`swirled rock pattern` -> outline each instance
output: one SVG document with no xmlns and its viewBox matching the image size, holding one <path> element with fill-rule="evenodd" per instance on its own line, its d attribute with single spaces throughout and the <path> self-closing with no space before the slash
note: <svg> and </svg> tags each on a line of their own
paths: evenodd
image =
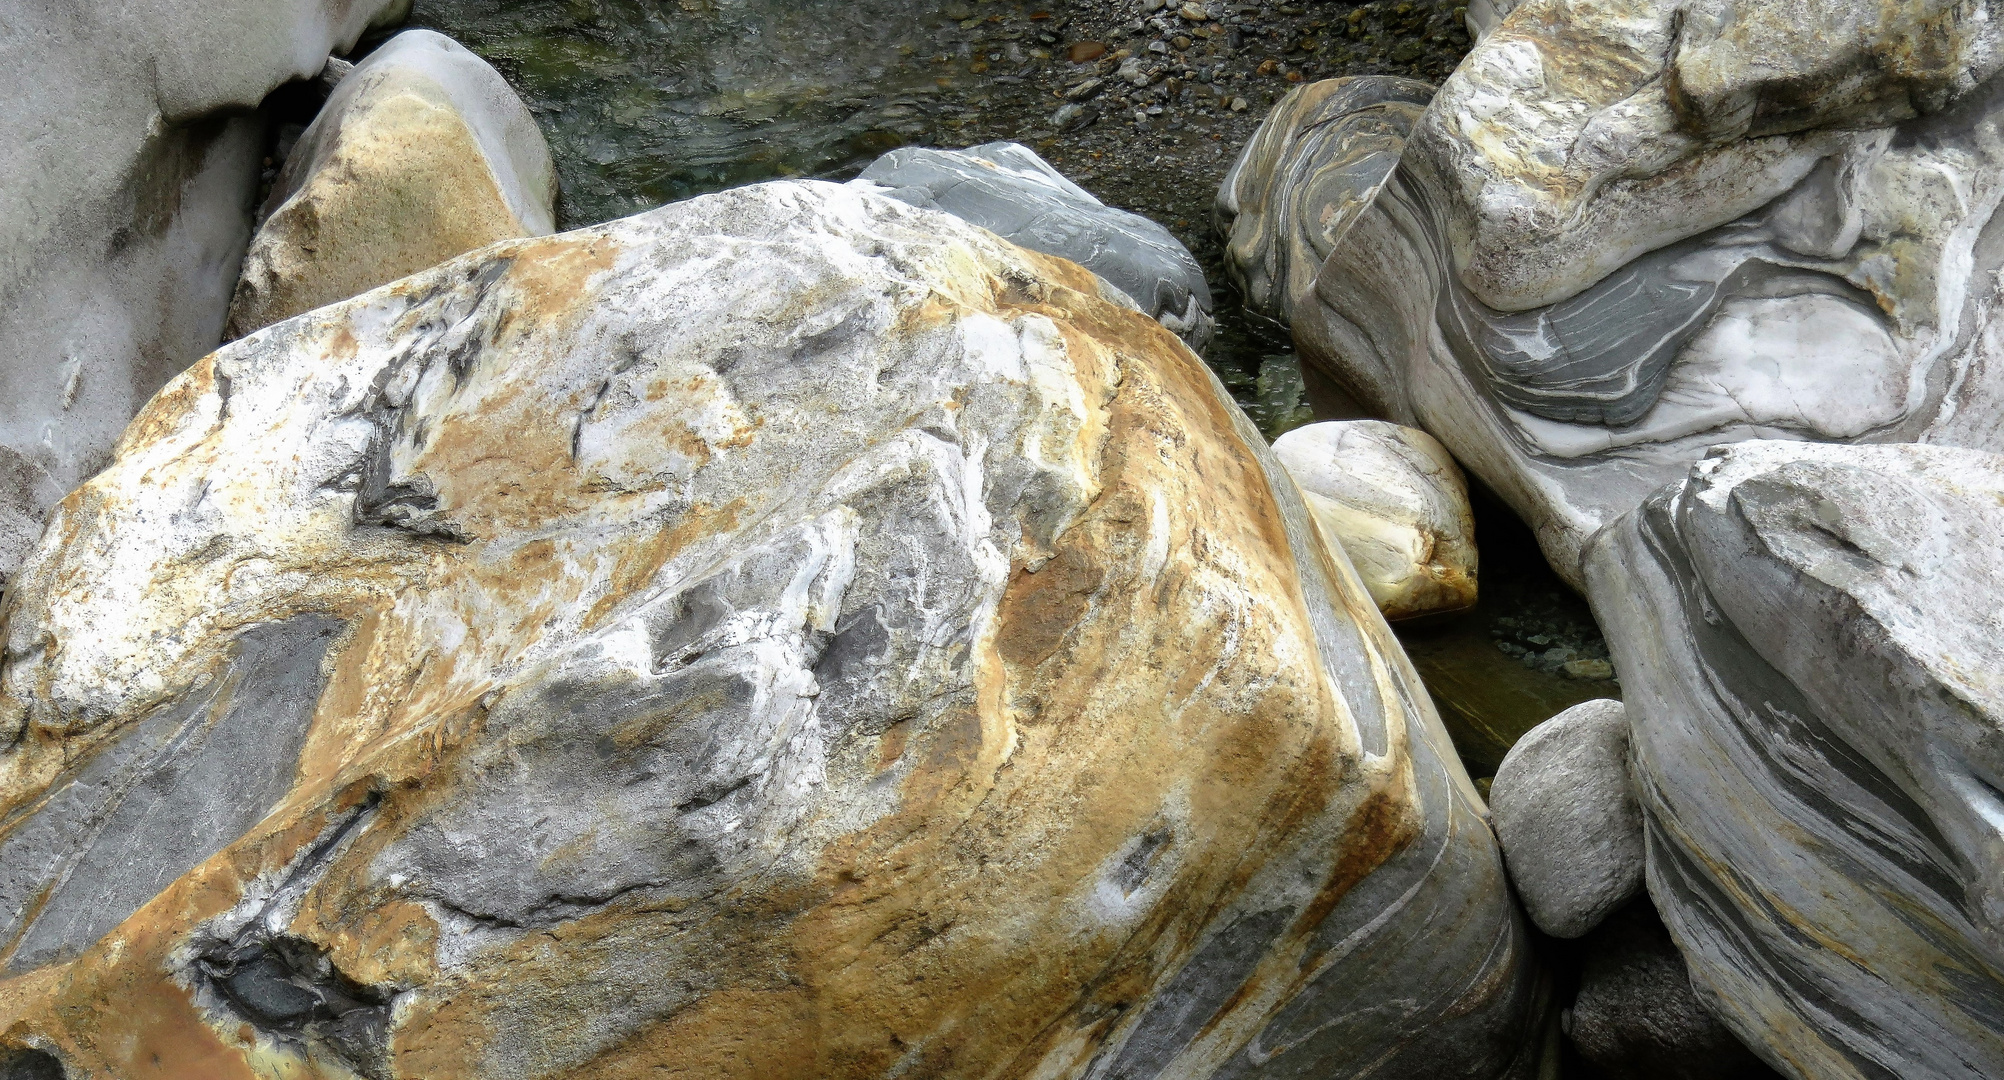
<svg viewBox="0 0 2004 1080">
<path fill-rule="evenodd" d="M 1312 320 L 1318 312 L 1311 298 L 1315 276 L 1356 218 L 1372 205 L 1395 166 L 1411 131 L 1435 90 L 1428 84 L 1389 75 L 1328 79 L 1294 88 L 1278 103 L 1222 181 L 1215 207 L 1219 221 L 1227 233 L 1226 265 L 1248 309 L 1290 328 L 1299 314 Z"/>
<path fill-rule="evenodd" d="M 372 20 L 394 21 L 410 8 L 406 0 L 153 0 L 145 4 L 9 3 L 0 30 L 0 140 L 10 149 L 0 156 L 0 581 L 10 576 L 34 544 L 48 507 L 105 464 L 120 432 L 152 392 L 219 342 L 257 196 L 263 124 L 252 112 L 276 86 L 321 72 L 330 50 L 349 50 Z"/>
<path fill-rule="evenodd" d="M 1723 448 L 1597 538 L 1588 556 L 1589 592 L 1623 675 L 1637 785 L 1647 822 L 1648 886 L 1708 1006 L 1775 1067 L 1799 1079 L 1976 1080 L 2004 1070 L 2004 695 L 2004 637 L 1996 591 L 2004 572 L 2004 456 L 1953 447 L 1825 445 L 1759 441 Z"/>
<path fill-rule="evenodd" d="M 1436 95 L 1375 201 L 1355 217 L 1290 322 L 1302 354 L 1382 416 L 1431 431 L 1534 526 L 1556 570 L 1576 582 L 1585 537 L 1681 474 L 1710 445 L 1753 438 L 2003 446 L 2004 380 L 1991 319 L 2004 252 L 1988 234 L 2004 189 L 2004 83 L 1990 77 L 1999 58 L 1988 6 L 1773 4 L 1735 23 L 1712 5 L 1594 4 L 1531 0 L 1488 34 Z M 1772 58 L 1771 69 L 1733 59 L 1740 54 Z"/>
<path fill-rule="evenodd" d="M 873 187 L 898 200 L 952 214 L 1032 250 L 1069 259 L 1098 274 L 1200 352 L 1213 336 L 1212 296 L 1200 265 L 1167 228 L 1141 215 L 1108 207 L 1021 144 L 999 141 L 956 151 L 913 147 L 890 151 L 868 166 L 853 183 Z"/>
<path fill-rule="evenodd" d="M 226 334 L 234 338 L 321 305 L 350 297 L 489 243 L 554 232 L 555 175 L 547 145 L 531 114 L 496 70 L 445 35 L 422 29 L 398 34 L 343 77 L 287 159 L 267 203 L 269 213 L 252 239 L 234 295 Z"/>
<path fill-rule="evenodd" d="M 1478 562 L 1472 514 L 1463 477 L 1446 450 L 1427 433 L 1378 421 L 1328 421 L 1293 429 L 1274 441 L 1273 451 L 1296 483 L 1323 534 L 1342 548 L 1382 613 L 1390 620 L 1460 610 L 1476 603 Z"/>
<path fill-rule="evenodd" d="M 1540 992 L 1479 805 L 1410 667 L 1347 564 L 1325 552 L 1291 483 L 1197 357 L 1090 273 L 938 214 L 845 186 L 790 182 L 742 188 L 562 236 L 506 242 L 242 338 L 172 382 L 130 427 L 113 466 L 66 499 L 7 600 L 0 764 L 0 1044 L 59 1058 L 73 1075 L 463 1077 L 1268 1076 L 1519 1077 Z"/>
</svg>

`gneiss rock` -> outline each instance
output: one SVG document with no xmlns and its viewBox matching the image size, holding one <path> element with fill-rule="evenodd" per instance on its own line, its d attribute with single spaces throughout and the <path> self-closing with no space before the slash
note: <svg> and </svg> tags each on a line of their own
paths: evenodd
<svg viewBox="0 0 2004 1080">
<path fill-rule="evenodd" d="M 1317 314 L 1312 292 L 1316 274 L 1358 215 L 1370 206 L 1397 163 L 1407 137 L 1434 92 L 1428 84 L 1387 75 L 1324 80 L 1294 88 L 1277 104 L 1221 183 L 1215 206 L 1221 227 L 1228 233 L 1226 265 L 1249 309 L 1289 327 L 1302 304 Z"/>
<path fill-rule="evenodd" d="M 555 180 L 549 151 L 533 117 L 497 71 L 449 38 L 428 30 L 410 30 L 392 39 L 344 76 L 287 161 L 267 202 L 270 212 L 252 241 L 231 307 L 228 336 L 237 337 L 304 311 L 355 295 L 492 242 L 553 232 Z"/>
<path fill-rule="evenodd" d="M 915 205 L 943 210 L 1025 247 L 1078 262 L 1128 295 L 1144 310 L 1200 351 L 1213 333 L 1210 291 L 1196 259 L 1166 228 L 1138 214 L 1107 207 L 1020 144 L 1002 142 L 958 150 L 900 148 L 881 157 L 862 172 L 856 183 L 876 186 L 892 197 Z M 1080 107 L 1067 122 L 1087 115 Z"/>
<path fill-rule="evenodd" d="M 1293 429 L 1276 440 L 1272 450 L 1301 489 L 1309 509 L 1325 535 L 1343 549 L 1382 613 L 1389 619 L 1460 610 L 1477 602 L 1477 552 L 1474 541 L 1474 525 L 1464 480 L 1446 449 L 1424 432 L 1378 421 L 1330 421 Z"/>
<path fill-rule="evenodd" d="M 1629 726 L 1622 702 L 1603 698 L 1573 707 L 1531 730 L 1511 748 L 1495 775 L 1489 794 L 1493 825 L 1503 850 L 1509 875 L 1533 922 L 1546 933 L 1561 938 L 1578 938 L 1642 891 L 1644 878 L 1643 822 L 1628 771 Z"/>
<path fill-rule="evenodd" d="M 1597 538 L 1587 556 L 1589 591 L 1625 681 L 1638 793 L 1648 822 L 1648 886 L 1710 1009 L 1779 1068 L 1800 1078 L 1863 1077 L 1975 1080 L 2004 1073 L 2004 847 L 1996 793 L 2004 774 L 2004 640 L 1997 589 L 2004 567 L 2004 456 L 1956 448 L 1748 442 L 1721 450 Z"/>
<path fill-rule="evenodd" d="M 320 72 L 330 50 L 347 51 L 373 18 L 401 18 L 408 0 L 157 0 L 142 5 L 9 3 L 0 37 L 0 141 L 9 148 L 0 158 L 0 580 L 9 577 L 39 535 L 46 508 L 103 465 L 121 430 L 154 390 L 218 343 L 251 223 L 249 210 L 258 183 L 262 128 L 252 111 L 276 86 Z"/>
<path fill-rule="evenodd" d="M 1721 6 L 1650 3 L 1622 6 L 1530 0 L 1488 35 L 1439 91 L 1374 204 L 1357 216 L 1314 280 L 1315 313 L 1291 318 L 1299 352 L 1382 416 L 1428 430 L 1535 527 L 1555 569 L 1577 583 L 1584 539 L 1686 469 L 1708 446 L 1752 438 L 1935 443 L 2004 449 L 2004 352 L 1983 313 L 1996 302 L 2004 249 L 1980 240 L 2004 197 L 2004 81 L 1986 78 L 2004 54 L 1990 43 L 2000 23 L 1979 6 L 1945 11 L 1923 31 L 1912 4 L 1886 8 L 1834 3 L 1779 4 L 1734 23 Z M 1928 58 L 1894 61 L 1910 44 Z"/>
<path fill-rule="evenodd" d="M 1293 487 L 1201 361 L 1092 274 L 939 214 L 850 187 L 807 182 L 746 187 L 558 237 L 505 242 L 242 338 L 185 373 L 132 426 L 113 465 L 66 501 L 8 599 L 0 932 L 13 981 L 0 987 L 0 1033 L 62 1058 L 75 1075 L 214 1077 L 229 1068 L 380 1077 L 1082 1075 L 1512 1077 L 1539 992 L 1494 846 L 1418 682 L 1361 587 L 1321 546 Z"/>
<path fill-rule="evenodd" d="M 1579 943 L 1583 958 L 1575 998 L 1562 1017 L 1562 1029 L 1581 1055 L 1616 1080 L 1773 1080 L 1777 1075 L 1705 1009 L 1692 987 L 1686 963 L 1648 899 L 1642 897 L 1617 911 Z"/>
</svg>

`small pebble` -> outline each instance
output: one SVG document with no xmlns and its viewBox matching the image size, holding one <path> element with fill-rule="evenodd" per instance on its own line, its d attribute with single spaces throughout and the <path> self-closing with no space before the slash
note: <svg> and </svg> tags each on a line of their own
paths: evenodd
<svg viewBox="0 0 2004 1080">
<path fill-rule="evenodd" d="M 1178 14 L 1187 21 L 1200 22 L 1210 19 L 1208 13 L 1198 4 L 1191 2 L 1185 2 L 1178 8 Z"/>
<path fill-rule="evenodd" d="M 1107 49 L 1104 43 L 1096 41 L 1083 41 L 1074 43 L 1067 48 L 1067 56 L 1071 63 L 1087 63 L 1097 60 L 1106 55 Z"/>
</svg>

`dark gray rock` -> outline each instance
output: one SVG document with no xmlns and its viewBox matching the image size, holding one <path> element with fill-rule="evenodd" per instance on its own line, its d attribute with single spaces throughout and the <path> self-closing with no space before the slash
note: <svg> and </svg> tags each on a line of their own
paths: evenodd
<svg viewBox="0 0 2004 1080">
<path fill-rule="evenodd" d="M 1628 722 L 1621 701 L 1602 699 L 1575 706 L 1531 730 L 1511 748 L 1494 777 L 1489 797 L 1493 822 L 1511 879 L 1532 920 L 1545 932 L 1559 938 L 1577 938 L 1642 891 L 1644 875 L 1643 819 L 1632 789 L 1626 760 L 1629 746 Z"/>
<path fill-rule="evenodd" d="M 1685 961 L 1646 897 L 1621 908 L 1581 942 L 1582 962 L 1577 993 L 1571 1007 L 1562 1015 L 1562 1027 L 1579 1053 L 1613 1080 L 1771 1080 L 1777 1075 L 1708 1011 L 1693 990 Z"/>
<path fill-rule="evenodd" d="M 1054 169 L 1031 150 L 1016 143 L 997 142 L 960 150 L 901 148 L 884 155 L 865 169 L 856 182 L 878 186 L 885 194 L 913 205 L 943 210 L 1027 248 L 1076 261 L 1117 288 L 1200 352 L 1213 335 L 1212 298 L 1201 268 L 1186 248 L 1165 227 L 1140 215 L 1108 207 Z M 1060 108 L 1058 126 L 1083 126 L 1094 113 L 1076 104 Z"/>
</svg>

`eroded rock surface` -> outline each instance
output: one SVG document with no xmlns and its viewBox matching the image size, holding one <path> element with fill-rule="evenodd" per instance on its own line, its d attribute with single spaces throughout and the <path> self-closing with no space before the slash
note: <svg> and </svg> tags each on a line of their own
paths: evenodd
<svg viewBox="0 0 2004 1080">
<path fill-rule="evenodd" d="M 1055 170 L 1030 149 L 1012 142 L 997 142 L 954 151 L 915 147 L 892 150 L 863 170 L 856 183 L 875 186 L 893 198 L 919 206 L 942 210 L 993 232 L 1018 245 L 1079 263 L 1108 281 L 1197 350 L 1202 350 L 1213 335 L 1212 298 L 1201 268 L 1189 251 L 1165 227 L 1143 216 L 1107 206 Z"/>
<path fill-rule="evenodd" d="M 223 3 L 162 0 L 142 5 L 10 4 L 0 32 L 0 140 L 10 148 L 0 159 L 0 484 L 0 580 L 11 576 L 40 533 L 45 510 L 105 463 L 121 430 L 155 389 L 218 343 L 251 224 L 263 130 L 251 111 L 282 82 L 319 73 L 330 51 L 350 49 L 372 19 L 400 19 L 408 0 L 233 0 Z"/>
<path fill-rule="evenodd" d="M 1760 441 L 1723 448 L 1596 539 L 1588 559 L 1590 595 L 1620 667 L 1632 726 L 1637 787 L 1648 825 L 1648 886 L 1709 1007 L 1774 1065 L 1799 1078 L 1974 1079 L 2004 1073 L 2004 839 L 1997 792 L 2004 777 L 2004 641 L 1996 590 L 2004 569 L 2004 456 L 1948 447 L 1823 445 Z"/>
<path fill-rule="evenodd" d="M 1532 1 L 1514 9 L 1441 87 L 1374 202 L 1361 211 L 1332 200 L 1331 214 L 1355 217 L 1289 320 L 1301 352 L 1383 417 L 1428 429 L 1535 527 L 1556 569 L 1577 584 L 1585 538 L 1681 473 L 1711 445 L 1754 438 L 2004 446 L 2000 347 L 1989 321 L 2004 253 L 1989 228 L 2004 192 L 2004 83 L 1995 78 L 1997 21 L 1987 5 L 1784 3 L 1728 18 L 1741 5 Z M 1283 159 L 1275 170 L 1314 173 L 1316 164 Z"/>
<path fill-rule="evenodd" d="M 1300 487 L 1308 507 L 1326 537 L 1341 546 L 1383 614 L 1390 620 L 1458 610 L 1476 603 L 1478 558 L 1465 481 L 1454 461 L 1435 439 L 1419 430 L 1376 421 L 1319 422 L 1289 431 L 1273 443 L 1273 452 Z"/>
<path fill-rule="evenodd" d="M 7 599 L 0 817 L 0 1038 L 61 1058 L 74 1075 L 468 1077 L 786 1076 L 1524 1076 L 1540 993 L 1492 840 L 1419 682 L 1348 566 L 1324 553 L 1291 483 L 1197 357 L 1089 273 L 940 215 L 844 186 L 791 182 L 743 188 L 563 236 L 506 242 L 240 339 L 183 374 L 133 423 L 111 468 L 69 497 Z"/>
<path fill-rule="evenodd" d="M 532 115 L 497 71 L 462 46 L 431 30 L 410 30 L 384 44 L 343 77 L 288 159 L 267 202 L 269 212 L 250 245 L 231 305 L 228 335 L 238 337 L 285 318 L 368 290 L 489 243 L 554 232 L 555 177 L 548 149 Z"/>
<path fill-rule="evenodd" d="M 1512 747 L 1495 774 L 1489 794 L 1493 823 L 1512 881 L 1533 922 L 1546 933 L 1559 938 L 1578 938 L 1641 892 L 1644 881 L 1644 833 L 1640 808 L 1634 795 L 1627 762 L 1629 739 L 1626 711 L 1620 701 L 1599 699 L 1573 707 L 1533 729 Z"/>
</svg>

